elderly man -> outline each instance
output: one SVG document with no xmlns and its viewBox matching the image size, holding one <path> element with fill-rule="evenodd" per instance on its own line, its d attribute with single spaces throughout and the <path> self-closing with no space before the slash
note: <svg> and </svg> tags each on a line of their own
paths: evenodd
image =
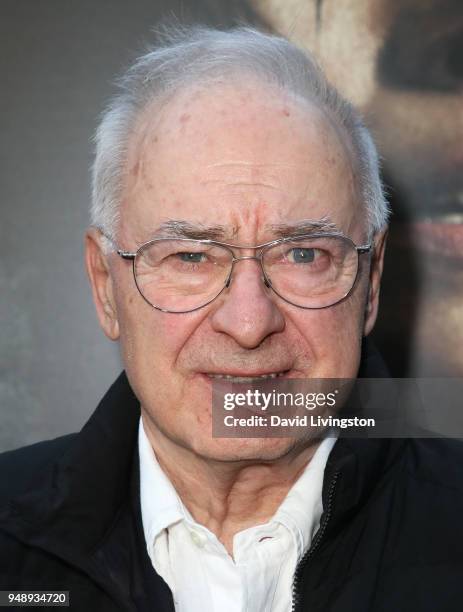
<svg viewBox="0 0 463 612">
<path fill-rule="evenodd" d="M 384 376 L 380 359 L 362 339 L 370 333 L 376 318 L 388 212 L 379 177 L 375 146 L 354 109 L 329 85 L 311 58 L 283 39 L 242 28 L 227 32 L 197 28 L 168 31 L 163 44 L 138 60 L 120 82 L 122 90 L 111 103 L 98 130 L 91 229 L 86 234 L 86 261 L 99 321 L 108 338 L 119 341 L 125 368 L 81 433 L 3 455 L 1 471 L 7 475 L 0 510 L 0 584 L 4 590 L 69 591 L 70 606 L 77 610 L 144 610 L 281 612 L 285 611 L 458 610 L 461 604 L 461 531 L 457 519 L 463 509 L 457 466 L 461 451 L 446 444 L 399 440 L 346 440 L 328 436 L 225 438 L 211 436 L 211 391 L 218 378 L 243 383 L 264 379 L 322 379 Z"/>
</svg>

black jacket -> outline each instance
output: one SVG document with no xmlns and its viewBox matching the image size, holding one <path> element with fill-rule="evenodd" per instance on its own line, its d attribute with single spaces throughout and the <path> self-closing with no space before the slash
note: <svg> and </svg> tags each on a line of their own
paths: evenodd
<svg viewBox="0 0 463 612">
<path fill-rule="evenodd" d="M 115 382 L 81 432 L 0 455 L 0 589 L 70 590 L 71 610 L 103 612 L 115 610 L 162 612 L 173 612 L 172 594 L 163 580 L 154 572 L 146 551 L 140 516 L 137 434 L 139 405 L 123 373 Z M 463 610 L 463 490 L 462 481 L 463 451 L 460 443 L 442 440 L 367 440 L 341 439 L 336 442 L 325 469 L 321 526 L 307 555 L 298 566 L 294 581 L 295 609 L 311 612 L 455 612 Z M 379 376 L 377 370 L 364 362 L 364 375 Z"/>
</svg>

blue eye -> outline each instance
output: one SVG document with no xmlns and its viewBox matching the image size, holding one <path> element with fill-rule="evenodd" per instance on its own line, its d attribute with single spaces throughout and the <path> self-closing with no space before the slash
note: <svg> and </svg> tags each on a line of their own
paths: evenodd
<svg viewBox="0 0 463 612">
<path fill-rule="evenodd" d="M 189 263 L 200 263 L 202 262 L 202 258 L 204 254 L 200 252 L 179 252 L 181 253 L 177 253 L 177 255 L 181 260 L 181 261 Z"/>
<path fill-rule="evenodd" d="M 312 248 L 292 248 L 291 252 L 294 263 L 310 263 L 314 261 L 315 254 L 315 250 Z"/>
</svg>

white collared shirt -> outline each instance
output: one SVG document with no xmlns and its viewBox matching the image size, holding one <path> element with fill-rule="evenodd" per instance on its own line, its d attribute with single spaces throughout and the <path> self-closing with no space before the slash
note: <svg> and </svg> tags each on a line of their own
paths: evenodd
<svg viewBox="0 0 463 612">
<path fill-rule="evenodd" d="M 318 528 L 322 511 L 321 497 L 324 471 L 328 457 L 336 441 L 334 437 L 326 437 L 319 446 L 305 470 L 290 490 L 273 517 L 268 523 L 249 528 L 236 534 L 233 541 L 233 559 L 213 533 L 195 521 L 179 497 L 175 489 L 157 461 L 140 419 L 139 433 L 140 493 L 142 520 L 148 554 L 155 569 L 172 590 L 176 612 L 287 612 L 291 609 L 293 577 L 297 564 L 310 545 L 313 537 Z"/>
</svg>

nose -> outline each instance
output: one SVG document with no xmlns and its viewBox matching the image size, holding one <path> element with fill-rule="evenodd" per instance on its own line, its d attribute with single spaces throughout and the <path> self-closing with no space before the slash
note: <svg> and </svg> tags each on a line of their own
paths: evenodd
<svg viewBox="0 0 463 612">
<path fill-rule="evenodd" d="M 239 261 L 235 263 L 230 284 L 219 299 L 219 304 L 212 314 L 211 323 L 215 331 L 225 333 L 230 336 L 242 347 L 250 349 L 258 347 L 269 334 L 283 331 L 285 326 L 285 318 L 270 294 L 270 289 L 265 285 L 260 264 L 255 258 L 245 257 L 246 261 Z"/>
</svg>

